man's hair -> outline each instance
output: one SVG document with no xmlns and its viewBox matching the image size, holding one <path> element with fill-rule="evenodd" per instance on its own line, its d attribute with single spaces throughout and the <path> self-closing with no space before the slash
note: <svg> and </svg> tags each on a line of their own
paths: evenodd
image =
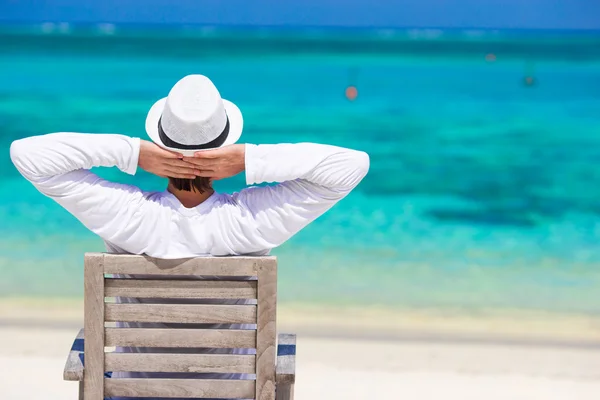
<svg viewBox="0 0 600 400">
<path fill-rule="evenodd" d="M 206 177 L 197 177 L 194 179 L 169 178 L 170 183 L 178 190 L 189 191 L 197 191 L 202 193 L 212 188 L 211 179 Z"/>
</svg>

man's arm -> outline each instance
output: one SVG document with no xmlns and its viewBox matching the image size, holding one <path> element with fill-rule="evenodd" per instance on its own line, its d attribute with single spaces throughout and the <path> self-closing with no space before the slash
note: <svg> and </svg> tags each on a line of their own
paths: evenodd
<svg viewBox="0 0 600 400">
<path fill-rule="evenodd" d="M 166 170 L 167 159 L 172 159 L 169 164 L 185 163 L 178 156 L 158 148 L 152 144 L 122 135 L 100 134 L 56 133 L 17 140 L 12 143 L 10 151 L 12 161 L 21 174 L 33 184 L 40 192 L 53 199 L 71 213 L 87 227 L 104 239 L 118 244 L 126 250 L 133 253 L 144 253 L 146 244 L 140 237 L 145 230 L 152 232 L 155 228 L 148 226 L 148 219 L 141 218 L 146 211 L 155 205 L 145 199 L 142 193 L 137 187 L 110 182 L 99 177 L 88 170 L 93 167 L 117 167 L 124 172 L 134 175 L 139 165 L 155 173 L 171 173 Z M 175 166 L 169 166 L 171 170 L 182 172 Z"/>
<path fill-rule="evenodd" d="M 202 173 L 220 178 L 233 175 L 245 169 L 247 184 L 281 182 L 277 185 L 247 188 L 234 195 L 235 205 L 242 210 L 236 218 L 226 217 L 222 218 L 227 227 L 215 254 L 236 254 L 251 253 L 273 248 L 281 244 L 322 214 L 344 197 L 360 182 L 369 170 L 369 158 L 366 153 L 334 146 L 306 143 L 301 144 L 251 145 L 236 145 L 216 150 L 197 153 L 195 158 L 183 158 L 195 163 Z"/>
<path fill-rule="evenodd" d="M 53 184 L 52 179 L 73 171 L 95 167 L 118 167 L 121 171 L 131 174 L 136 174 L 140 144 L 140 140 L 121 135 L 105 135 L 70 133 L 55 133 L 45 135 L 30 137 L 14 141 L 11 145 L 10 150 L 11 158 L 15 166 L 23 176 L 48 196 L 64 194 L 62 189 Z"/>
</svg>

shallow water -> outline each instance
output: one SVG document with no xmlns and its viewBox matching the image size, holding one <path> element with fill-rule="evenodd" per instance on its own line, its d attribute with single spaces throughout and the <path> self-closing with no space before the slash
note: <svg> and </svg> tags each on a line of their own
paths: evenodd
<svg viewBox="0 0 600 400">
<path fill-rule="evenodd" d="M 82 252 L 103 250 L 102 242 L 62 209 L 35 191 L 11 165 L 7 147 L 17 138 L 56 131 L 109 132 L 144 137 L 143 126 L 146 110 L 184 74 L 201 73 L 212 77 L 224 97 L 237 103 L 245 115 L 244 141 L 252 143 L 316 141 L 363 149 L 371 155 L 371 172 L 354 193 L 274 253 L 280 257 L 280 297 L 282 301 L 448 308 L 523 308 L 594 313 L 600 310 L 599 238 L 600 156 L 600 34 L 579 34 L 515 32 L 441 32 L 429 38 L 425 32 L 286 31 L 154 30 L 147 28 L 98 32 L 91 28 L 51 34 L 5 27 L 0 32 L 0 144 L 5 150 L 0 153 L 0 295 L 41 296 L 69 296 L 82 294 Z M 165 182 L 142 172 L 132 178 L 113 170 L 103 170 L 103 176 L 159 191 Z M 218 183 L 219 190 L 237 190 L 243 186 L 242 177 Z M 358 88 L 358 98 L 352 103 L 343 96 L 349 84 Z M 535 77 L 535 86 L 523 85 L 526 75 Z"/>
</svg>

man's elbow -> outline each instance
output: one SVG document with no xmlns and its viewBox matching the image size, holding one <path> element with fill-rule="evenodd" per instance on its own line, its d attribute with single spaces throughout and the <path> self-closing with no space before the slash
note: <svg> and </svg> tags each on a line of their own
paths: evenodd
<svg viewBox="0 0 600 400">
<path fill-rule="evenodd" d="M 19 139 L 21 140 L 16 140 L 11 143 L 10 150 L 10 156 L 11 160 L 17 169 L 21 170 L 20 166 L 22 165 L 25 155 L 27 151 L 27 146 L 24 139 Z"/>
<path fill-rule="evenodd" d="M 360 151 L 352 151 L 350 158 L 348 160 L 346 177 L 343 181 L 342 185 L 346 193 L 354 189 L 363 179 L 367 174 L 369 170 L 370 166 L 370 160 L 369 156 L 366 152 Z"/>
<path fill-rule="evenodd" d="M 10 148 L 10 157 L 12 162 L 16 168 L 26 179 L 31 180 L 33 179 L 34 171 L 34 164 L 36 157 L 32 153 L 34 152 L 34 148 L 33 144 L 29 138 L 12 141 Z"/>
<path fill-rule="evenodd" d="M 357 172 L 360 177 L 361 180 L 366 176 L 369 170 L 370 166 L 370 159 L 369 155 L 365 152 L 361 151 L 357 151 L 355 164 L 357 169 Z"/>
</svg>

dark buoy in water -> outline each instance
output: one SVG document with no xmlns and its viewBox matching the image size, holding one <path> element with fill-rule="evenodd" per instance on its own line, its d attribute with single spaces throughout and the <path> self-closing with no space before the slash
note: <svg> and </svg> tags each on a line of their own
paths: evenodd
<svg viewBox="0 0 600 400">
<path fill-rule="evenodd" d="M 358 91 L 356 87 L 354 86 L 348 86 L 345 91 L 345 95 L 348 100 L 353 101 L 357 98 L 358 94 Z"/>
<path fill-rule="evenodd" d="M 531 76 L 526 76 L 523 80 L 523 85 L 526 87 L 531 87 L 535 86 L 537 82 L 536 81 L 535 77 Z"/>
</svg>

